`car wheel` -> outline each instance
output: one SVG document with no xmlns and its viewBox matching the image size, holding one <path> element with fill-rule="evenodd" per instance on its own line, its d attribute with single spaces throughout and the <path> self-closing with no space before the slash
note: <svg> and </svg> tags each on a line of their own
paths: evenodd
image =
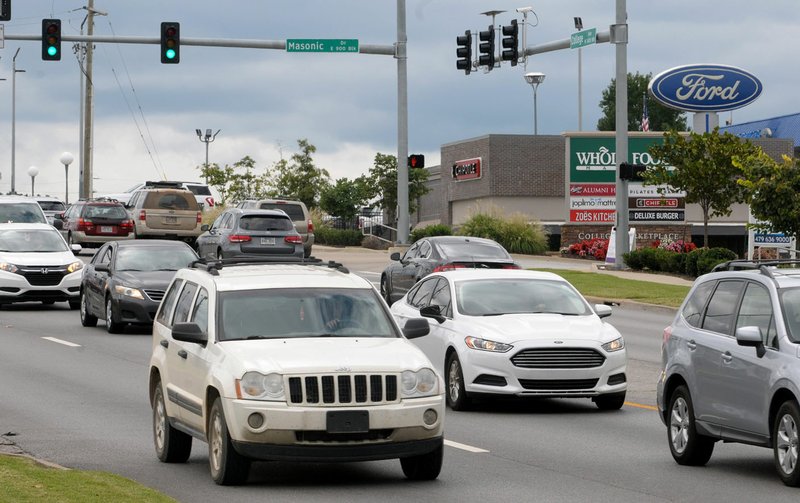
<svg viewBox="0 0 800 503">
<path fill-rule="evenodd" d="M 470 400 L 465 390 L 464 379 L 460 361 L 456 353 L 454 352 L 447 358 L 446 369 L 446 388 L 447 392 L 446 397 L 447 404 L 455 411 L 466 410 L 470 404 Z"/>
<path fill-rule="evenodd" d="M 114 321 L 113 307 L 113 303 L 111 297 L 107 297 L 106 302 L 105 310 L 105 314 L 106 328 L 108 333 L 120 333 L 123 327 L 125 325 Z"/>
<path fill-rule="evenodd" d="M 167 415 L 161 383 L 162 382 L 158 382 L 154 391 L 153 404 L 153 429 L 154 443 L 158 459 L 163 462 L 168 463 L 183 463 L 187 461 L 191 453 L 192 441 L 191 436 L 172 427 L 170 423 Z"/>
<path fill-rule="evenodd" d="M 81 304 L 80 300 L 70 300 L 69 302 L 68 300 L 69 308 L 72 310 L 77 310 L 79 309 Z"/>
<path fill-rule="evenodd" d="M 97 325 L 98 319 L 97 317 L 91 314 L 88 303 L 88 299 L 86 295 L 82 291 L 80 298 L 80 317 L 82 326 L 87 327 L 94 327 Z"/>
<path fill-rule="evenodd" d="M 433 480 L 437 478 L 441 470 L 443 459 L 443 446 L 441 445 L 433 451 L 426 454 L 400 459 L 402 470 L 406 477 L 411 480 Z"/>
<path fill-rule="evenodd" d="M 250 460 L 236 452 L 232 444 L 226 423 L 221 398 L 216 398 L 211 410 L 209 418 L 208 434 L 209 464 L 212 478 L 218 485 L 238 485 L 246 482 L 249 472 Z"/>
<path fill-rule="evenodd" d="M 311 255 L 311 248 L 309 247 L 308 249 L 304 249 L 304 258 L 309 258 Z"/>
<path fill-rule="evenodd" d="M 774 459 L 776 468 L 784 484 L 795 487 L 800 486 L 800 466 L 798 462 L 798 430 L 800 426 L 800 409 L 796 401 L 787 401 L 781 405 L 775 420 L 773 431 L 774 443 Z"/>
<path fill-rule="evenodd" d="M 217 259 L 219 260 L 223 260 L 224 258 L 224 257 L 223 253 L 221 249 L 218 249 L 217 252 Z"/>
<path fill-rule="evenodd" d="M 678 464 L 690 466 L 701 466 L 706 464 L 713 453 L 714 443 L 713 439 L 699 434 L 696 430 L 694 412 L 690 394 L 685 385 L 676 388 L 672 394 L 669 402 L 668 433 L 669 446 L 672 456 Z"/>
<path fill-rule="evenodd" d="M 626 396 L 626 392 L 619 393 L 613 393 L 601 395 L 594 398 L 594 401 L 597 407 L 601 410 L 617 410 L 621 409 L 625 401 Z"/>
<path fill-rule="evenodd" d="M 389 287 L 387 278 L 384 276 L 382 276 L 380 286 L 380 290 L 381 294 L 386 301 L 389 306 L 392 306 L 391 293 Z"/>
</svg>

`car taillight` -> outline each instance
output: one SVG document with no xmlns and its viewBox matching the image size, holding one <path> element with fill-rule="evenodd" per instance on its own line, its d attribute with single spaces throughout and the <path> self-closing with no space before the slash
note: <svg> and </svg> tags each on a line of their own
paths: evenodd
<svg viewBox="0 0 800 503">
<path fill-rule="evenodd" d="M 199 224 L 203 223 L 202 222 L 202 212 L 197 212 L 196 217 L 196 222 Z"/>
<path fill-rule="evenodd" d="M 77 224 L 77 230 L 83 232 L 90 231 L 94 229 L 94 225 L 92 221 L 90 220 L 86 220 L 82 218 L 79 218 Z"/>
<path fill-rule="evenodd" d="M 462 264 L 455 264 L 451 263 L 449 264 L 445 264 L 438 266 L 434 268 L 433 272 L 439 272 L 452 270 L 466 268 L 466 266 Z"/>
<path fill-rule="evenodd" d="M 672 325 L 666 327 L 663 331 L 663 337 L 662 344 L 665 346 L 671 336 L 672 329 Z"/>
<path fill-rule="evenodd" d="M 215 202 L 213 197 L 209 196 L 205 198 L 205 201 L 209 208 L 214 207 Z"/>
<path fill-rule="evenodd" d="M 132 230 L 134 225 L 132 220 L 125 220 L 120 223 L 120 228 L 124 230 L 130 231 Z"/>
<path fill-rule="evenodd" d="M 231 243 L 235 243 L 250 242 L 251 240 L 251 236 L 247 235 L 243 235 L 233 234 L 234 235 L 230 235 L 228 239 Z"/>
<path fill-rule="evenodd" d="M 314 231 L 314 227 L 313 222 L 309 219 L 307 223 L 308 231 L 308 233 L 313 233 Z"/>
<path fill-rule="evenodd" d="M 145 221 L 146 219 L 146 210 L 142 209 L 139 213 L 139 220 L 141 221 Z"/>
<path fill-rule="evenodd" d="M 284 240 L 287 243 L 298 244 L 302 244 L 302 238 L 299 236 L 294 236 L 290 235 L 285 237 Z"/>
<path fill-rule="evenodd" d="M 502 269 L 521 269 L 521 267 L 519 265 L 515 264 L 506 264 L 502 266 Z"/>
</svg>

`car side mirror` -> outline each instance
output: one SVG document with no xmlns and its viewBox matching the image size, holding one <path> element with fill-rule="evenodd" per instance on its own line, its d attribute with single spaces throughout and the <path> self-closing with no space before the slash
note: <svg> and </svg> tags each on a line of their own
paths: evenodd
<svg viewBox="0 0 800 503">
<path fill-rule="evenodd" d="M 595 304 L 594 307 L 595 313 L 601 318 L 608 317 L 612 315 L 612 307 L 604 304 Z"/>
<path fill-rule="evenodd" d="M 429 318 L 435 319 L 439 324 L 443 323 L 446 319 L 441 313 L 441 307 L 437 305 L 428 305 L 420 309 L 420 315 L 424 317 Z"/>
<path fill-rule="evenodd" d="M 98 263 L 94 265 L 94 267 L 95 271 L 102 272 L 108 272 L 110 271 L 109 264 L 107 263 Z"/>
<path fill-rule="evenodd" d="M 400 254 L 399 252 L 395 252 L 390 255 L 390 259 L 394 261 L 400 261 Z"/>
<path fill-rule="evenodd" d="M 82 249 L 82 246 L 79 244 L 71 244 L 70 247 L 73 254 L 79 254 Z"/>
<path fill-rule="evenodd" d="M 202 331 L 198 324 L 193 322 L 184 322 L 180 323 L 175 323 L 172 328 L 172 336 L 175 340 L 203 345 L 207 343 L 208 338 L 206 333 Z"/>
<path fill-rule="evenodd" d="M 59 230 L 62 230 L 63 228 L 63 220 L 57 217 L 55 217 L 52 223 L 53 227 Z"/>
<path fill-rule="evenodd" d="M 408 339 L 418 338 L 429 334 L 430 330 L 429 322 L 424 318 L 409 318 L 406 322 L 403 328 L 403 334 Z"/>
<path fill-rule="evenodd" d="M 755 347 L 759 358 L 763 357 L 766 351 L 763 342 L 760 328 L 756 326 L 746 326 L 737 328 L 735 333 L 737 342 L 740 346 L 751 347 Z"/>
<path fill-rule="evenodd" d="M 54 220 L 63 220 L 64 214 L 62 213 L 57 213 L 53 215 Z"/>
<path fill-rule="evenodd" d="M 203 231 L 204 232 L 209 230 L 209 228 L 210 228 L 208 224 L 202 224 L 201 227 L 201 231 Z"/>
</svg>

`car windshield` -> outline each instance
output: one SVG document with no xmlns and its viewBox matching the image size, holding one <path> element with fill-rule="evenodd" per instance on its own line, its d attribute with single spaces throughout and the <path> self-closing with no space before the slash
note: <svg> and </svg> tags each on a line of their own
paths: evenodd
<svg viewBox="0 0 800 503">
<path fill-rule="evenodd" d="M 128 212 L 120 205 L 87 205 L 84 210 L 83 217 L 89 219 L 95 218 L 102 219 L 100 218 L 119 219 L 128 219 Z"/>
<path fill-rule="evenodd" d="M 444 256 L 450 258 L 467 260 L 498 259 L 511 260 L 511 258 L 505 250 L 498 245 L 489 244 L 478 242 L 449 242 L 445 243 L 438 243 L 437 245 L 441 250 Z"/>
<path fill-rule="evenodd" d="M 35 202 L 4 203 L 0 202 L 0 223 L 47 223 L 39 204 Z"/>
<path fill-rule="evenodd" d="M 297 204 L 285 203 L 261 203 L 260 208 L 261 209 L 279 210 L 283 211 L 294 221 L 305 220 L 304 213 L 301 206 Z"/>
<path fill-rule="evenodd" d="M 800 341 L 800 288 L 789 288 L 787 289 L 781 289 L 779 297 L 782 310 L 784 314 L 787 329 L 789 337 L 792 341 L 796 342 Z"/>
<path fill-rule="evenodd" d="M 148 246 L 144 247 L 122 247 L 118 249 L 115 268 L 119 271 L 143 271 L 176 270 L 189 266 L 192 262 L 198 258 L 194 251 L 188 247 L 178 246 L 161 247 Z"/>
<path fill-rule="evenodd" d="M 62 252 L 70 250 L 56 229 L 49 230 L 45 229 L 14 229 L 12 230 L 0 230 L 0 252 L 36 253 L 45 252 Z"/>
<path fill-rule="evenodd" d="M 186 188 L 196 195 L 208 196 L 212 194 L 211 193 L 209 187 L 205 185 L 194 185 L 186 184 Z"/>
<path fill-rule="evenodd" d="M 389 316 L 376 293 L 370 289 L 340 289 L 291 288 L 287 289 L 267 289 L 219 292 L 219 315 L 218 328 L 219 340 L 272 339 L 314 337 L 370 337 L 393 338 L 398 336 Z"/>
<path fill-rule="evenodd" d="M 288 231 L 294 229 L 294 225 L 291 220 L 287 217 L 267 215 L 245 215 L 240 218 L 239 227 L 241 230 L 260 231 Z"/>
<path fill-rule="evenodd" d="M 459 313 L 470 316 L 494 316 L 506 314 L 531 314 L 550 313 L 566 315 L 588 315 L 592 312 L 582 297 L 569 284 L 559 281 L 529 278 L 519 278 L 515 279 L 491 279 L 463 281 L 456 283 L 456 298 Z"/>
<path fill-rule="evenodd" d="M 38 203 L 44 211 L 48 211 L 63 212 L 66 208 L 63 202 L 57 201 L 39 201 Z"/>
</svg>

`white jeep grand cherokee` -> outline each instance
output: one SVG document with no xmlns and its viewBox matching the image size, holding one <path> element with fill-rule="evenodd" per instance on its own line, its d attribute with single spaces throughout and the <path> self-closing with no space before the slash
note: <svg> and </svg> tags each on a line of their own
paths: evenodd
<svg viewBox="0 0 800 503">
<path fill-rule="evenodd" d="M 210 474 L 217 484 L 241 484 L 247 480 L 251 460 L 332 461 L 357 461 L 399 458 L 405 475 L 412 480 L 435 479 L 442 469 L 444 397 L 442 381 L 425 355 L 406 339 L 427 335 L 430 326 L 425 318 L 411 319 L 401 331 L 380 295 L 368 281 L 348 272 L 341 264 L 312 261 L 276 264 L 200 260 L 194 267 L 178 271 L 162 301 L 154 323 L 149 382 L 156 453 L 162 462 L 185 462 L 190 456 L 192 437 L 208 442 Z"/>
</svg>

